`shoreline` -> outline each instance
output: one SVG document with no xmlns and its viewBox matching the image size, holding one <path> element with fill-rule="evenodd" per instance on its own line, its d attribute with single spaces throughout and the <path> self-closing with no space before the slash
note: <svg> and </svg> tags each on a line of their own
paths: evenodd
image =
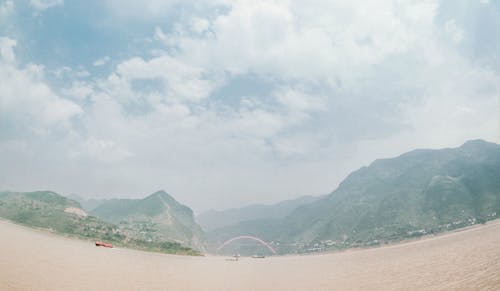
<svg viewBox="0 0 500 291">
<path fill-rule="evenodd" d="M 445 238 L 449 236 L 453 236 L 461 233 L 475 231 L 482 228 L 493 227 L 500 224 L 500 218 L 488 221 L 484 224 L 476 224 L 461 228 L 435 234 L 428 234 L 420 237 L 391 242 L 382 245 L 362 247 L 356 247 L 340 250 L 335 250 L 311 253 L 295 253 L 279 255 L 274 255 L 266 256 L 266 258 L 274 257 L 273 258 L 296 256 L 304 257 L 311 256 L 317 256 L 335 254 L 350 253 L 362 251 L 367 251 L 381 249 L 402 247 L 408 245 L 412 245 Z M 0 223 L 6 223 L 28 230 L 34 231 L 41 234 L 45 234 L 50 236 L 64 238 L 66 239 L 94 244 L 95 240 L 85 238 L 57 232 L 46 228 L 33 227 L 19 223 L 0 217 Z M 194 255 L 175 254 L 138 249 L 120 246 L 114 246 L 113 249 L 121 249 L 147 253 L 180 256 L 192 256 Z M 209 253 L 199 253 L 202 254 L 194 257 L 216 257 L 227 258 L 229 255 L 220 255 Z M 241 256 L 250 258 L 252 256 Z"/>
</svg>

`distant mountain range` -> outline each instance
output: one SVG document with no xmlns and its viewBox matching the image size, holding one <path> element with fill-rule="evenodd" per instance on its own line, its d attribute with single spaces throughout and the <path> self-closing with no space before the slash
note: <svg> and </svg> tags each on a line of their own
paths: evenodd
<svg viewBox="0 0 500 291">
<path fill-rule="evenodd" d="M 236 225 L 241 222 L 270 219 L 279 219 L 285 217 L 298 207 L 318 200 L 322 196 L 303 196 L 298 198 L 289 200 L 282 201 L 278 203 L 269 205 L 259 204 L 250 205 L 245 207 L 216 211 L 218 210 L 212 210 L 204 212 L 197 216 L 196 219 L 205 231 L 211 231 L 220 228 Z"/>
<path fill-rule="evenodd" d="M 78 202 L 48 191 L 23 193 L 9 192 L 0 192 L 0 216 L 27 225 L 50 229 L 83 237 L 101 238 L 127 243 L 144 248 L 155 247 L 177 248 L 182 245 L 202 250 L 214 251 L 223 242 L 235 236 L 255 236 L 267 241 L 280 253 L 307 252 L 377 245 L 468 226 L 497 218 L 500 213 L 500 145 L 479 140 L 472 140 L 459 147 L 436 150 L 415 150 L 394 158 L 378 160 L 352 173 L 330 194 L 319 197 L 308 196 L 271 205 L 253 205 L 246 207 L 221 211 L 210 211 L 199 215 L 197 219 L 207 232 L 197 224 L 190 208 L 179 203 L 165 191 L 158 191 L 143 199 L 126 199 L 86 200 L 72 195 Z M 254 253 L 260 246 L 236 245 L 230 252 Z M 167 244 L 176 242 L 176 247 Z M 85 205 L 85 212 L 80 205 Z"/>
<path fill-rule="evenodd" d="M 211 231 L 207 235 L 214 246 L 231 237 L 242 234 L 257 236 L 278 245 L 283 253 L 321 250 L 373 245 L 459 228 L 497 218 L 500 213 L 500 145 L 479 140 L 472 140 L 458 148 L 435 150 L 415 150 L 395 158 L 378 160 L 352 173 L 330 194 L 313 202 L 302 205 L 283 218 L 253 220 L 245 221 Z"/>
</svg>

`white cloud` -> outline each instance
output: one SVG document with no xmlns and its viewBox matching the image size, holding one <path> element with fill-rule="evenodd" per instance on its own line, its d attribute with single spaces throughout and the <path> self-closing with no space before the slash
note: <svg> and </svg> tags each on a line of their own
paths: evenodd
<svg viewBox="0 0 500 291">
<path fill-rule="evenodd" d="M 165 41 L 167 38 L 166 34 L 163 31 L 160 27 L 156 26 L 155 28 L 154 35 L 154 39 L 161 41 Z"/>
<path fill-rule="evenodd" d="M 36 134 L 45 134 L 55 129 L 61 128 L 70 129 L 70 119 L 83 113 L 81 107 L 74 103 L 55 94 L 50 87 L 43 82 L 44 71 L 42 66 L 30 64 L 23 69 L 18 67 L 14 62 L 15 56 L 12 51 L 15 40 L 7 39 L 3 38 L 2 55 L 8 62 L 4 64 L 0 63 L 0 79 L 2 79 L 2 86 L 0 86 L 0 114 L 9 121 L 12 127 L 23 132 L 18 132 L 21 136 L 30 131 Z"/>
<path fill-rule="evenodd" d="M 110 57 L 109 56 L 105 56 L 105 57 L 100 58 L 95 61 L 94 60 L 93 66 L 101 66 L 106 64 L 110 61 Z"/>
<path fill-rule="evenodd" d="M 71 85 L 70 87 L 61 89 L 62 93 L 62 94 L 76 100 L 81 101 L 92 95 L 94 91 L 93 87 L 89 84 L 85 82 L 79 81 L 74 81 Z"/>
<path fill-rule="evenodd" d="M 191 30 L 196 33 L 199 34 L 201 34 L 208 30 L 210 25 L 210 22 L 206 19 L 196 17 L 191 20 Z"/>
<path fill-rule="evenodd" d="M 433 19 L 437 5 L 431 2 L 418 2 L 404 1 L 394 6 L 392 2 L 365 3 L 361 6 L 350 2 L 331 2 L 317 1 L 305 4 L 299 1 L 278 1 L 274 2 L 254 1 L 236 1 L 231 3 L 229 13 L 219 15 L 210 23 L 211 33 L 202 37 L 176 33 L 162 37 L 181 49 L 180 57 L 184 60 L 206 68 L 219 68 L 238 74 L 250 71 L 259 74 L 270 74 L 281 77 L 309 78 L 328 78 L 339 73 L 347 78 L 353 70 L 357 72 L 382 61 L 390 55 L 404 53 L 413 48 L 421 45 L 423 50 L 427 41 L 432 35 Z"/>
<path fill-rule="evenodd" d="M 277 100 L 287 108 L 291 110 L 298 111 L 319 111 L 326 110 L 326 106 L 324 103 L 323 96 L 319 96 L 321 93 L 313 94 L 307 94 L 299 90 L 295 90 L 290 88 L 280 90 L 277 94 Z"/>
<path fill-rule="evenodd" d="M 459 43 L 463 40 L 464 34 L 463 30 L 458 27 L 454 19 L 449 19 L 445 24 L 445 30 L 446 32 L 454 43 Z"/>
<path fill-rule="evenodd" d="M 41 10 L 45 10 L 51 7 L 60 6 L 64 5 L 64 0 L 30 0 L 30 5 L 35 8 Z"/>
<path fill-rule="evenodd" d="M 156 57 L 146 61 L 141 58 L 133 58 L 123 62 L 117 66 L 116 73 L 110 76 L 107 82 L 104 86 L 109 88 L 118 94 L 125 93 L 124 95 L 133 96 L 134 94 L 131 87 L 131 82 L 138 80 L 160 80 L 162 85 L 159 91 L 164 94 L 164 100 L 170 102 L 175 102 L 185 100 L 193 102 L 198 102 L 209 95 L 216 85 L 213 81 L 207 79 L 205 71 L 201 69 L 187 65 L 169 56 L 165 55 L 164 56 Z"/>
<path fill-rule="evenodd" d="M 131 152 L 124 148 L 118 145 L 112 140 L 102 140 L 91 138 L 82 143 L 76 150 L 72 150 L 71 154 L 72 158 L 89 158 L 98 162 L 111 163 L 118 162 L 133 156 Z"/>
<path fill-rule="evenodd" d="M 17 43 L 16 40 L 8 38 L 9 37 L 0 37 L 0 52 L 1 60 L 8 63 L 14 63 L 15 61 L 15 55 L 13 50 Z"/>
</svg>

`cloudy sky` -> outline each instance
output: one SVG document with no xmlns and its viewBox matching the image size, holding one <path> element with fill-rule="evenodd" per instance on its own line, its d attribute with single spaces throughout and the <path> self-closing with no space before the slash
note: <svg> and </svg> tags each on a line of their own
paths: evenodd
<svg viewBox="0 0 500 291">
<path fill-rule="evenodd" d="M 269 203 L 308 194 L 317 195 L 331 192 L 348 173 L 379 158 L 392 157 L 415 148 L 455 147 L 475 137 L 499 142 L 500 1 L 427 1 L 233 0 L 206 1 L 154 0 L 28 0 L 10 1 L 0 0 L 0 189 L 22 191 L 48 189 L 64 194 L 74 193 L 86 197 L 141 197 L 162 188 L 198 212 L 212 208 L 220 209 L 258 202 Z"/>
</svg>

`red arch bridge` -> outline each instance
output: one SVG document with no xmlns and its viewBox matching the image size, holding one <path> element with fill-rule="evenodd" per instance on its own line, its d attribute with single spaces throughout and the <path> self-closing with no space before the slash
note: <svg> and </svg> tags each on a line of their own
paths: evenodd
<svg viewBox="0 0 500 291">
<path fill-rule="evenodd" d="M 230 239 L 221 244 L 217 249 L 217 253 L 225 246 L 237 240 L 248 239 L 256 241 L 268 248 L 273 254 L 276 254 L 276 250 L 273 247 L 263 240 L 257 237 L 253 236 L 244 235 L 242 236 L 237 236 Z"/>
</svg>

